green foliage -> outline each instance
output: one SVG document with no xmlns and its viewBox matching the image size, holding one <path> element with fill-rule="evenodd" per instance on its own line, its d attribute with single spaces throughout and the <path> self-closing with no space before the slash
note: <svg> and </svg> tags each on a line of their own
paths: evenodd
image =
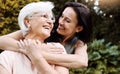
<svg viewBox="0 0 120 74">
<path fill-rule="evenodd" d="M 28 3 L 35 1 L 33 2 L 38 1 L 40 0 L 0 0 L 0 11 L 1 9 L 0 14 L 0 35 L 6 34 L 14 31 L 18 29 L 19 29 L 17 21 L 18 14 L 21 8 Z"/>
<path fill-rule="evenodd" d="M 118 46 L 114 45 L 111 44 L 111 42 L 107 43 L 106 44 L 104 39 L 100 39 L 102 40 L 95 40 L 89 44 L 88 50 L 89 62 L 89 66 L 87 68 L 81 69 L 72 69 L 70 70 L 70 74 L 119 74 L 120 72 L 120 66 L 119 61 L 120 63 L 120 56 L 119 58 L 120 54 L 120 51 L 118 50 Z"/>
<path fill-rule="evenodd" d="M 93 28 L 94 32 L 93 37 L 98 39 L 102 39 L 102 38 L 109 42 L 109 41 L 115 44 L 120 44 L 120 33 L 119 31 L 120 29 L 119 22 L 120 24 L 119 20 L 120 14 L 119 16 L 120 12 L 120 7 L 119 0 L 115 0 L 119 2 L 113 3 L 109 1 L 109 3 L 105 5 L 105 3 L 100 3 L 99 7 L 100 7 L 103 12 L 103 14 L 99 15 L 97 15 L 93 9 L 95 0 L 91 1 L 90 0 L 88 1 L 90 2 L 86 3 L 85 0 L 48 0 L 54 2 L 55 6 L 54 12 L 56 16 L 57 16 L 59 12 L 63 6 L 66 2 L 75 1 L 77 1 L 85 4 L 89 7 L 92 13 L 93 22 L 94 30 Z M 25 4 L 35 1 L 41 1 L 39 0 L 0 0 L 0 11 L 1 9 L 0 14 L 0 35 L 6 34 L 14 31 L 19 29 L 18 25 L 17 24 L 17 18 L 19 11 Z M 47 0 L 40 0 L 43 1 L 49 1 Z M 105 16 L 102 15 L 105 13 Z M 112 17 L 109 16 L 112 15 Z M 103 0 L 102 2 L 104 2 Z"/>
</svg>

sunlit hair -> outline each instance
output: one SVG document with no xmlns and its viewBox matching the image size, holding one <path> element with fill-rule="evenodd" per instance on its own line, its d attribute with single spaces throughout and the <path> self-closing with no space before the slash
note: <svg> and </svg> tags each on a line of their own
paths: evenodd
<svg viewBox="0 0 120 74">
<path fill-rule="evenodd" d="M 30 16 L 34 15 L 34 13 L 40 12 L 44 12 L 51 11 L 51 14 L 53 14 L 52 11 L 53 7 L 54 9 L 54 4 L 52 2 L 46 1 L 45 2 L 43 1 L 39 2 L 33 2 L 28 4 L 22 8 L 19 14 L 18 19 L 18 23 L 22 31 L 23 35 L 24 36 L 25 36 L 28 30 L 28 27 L 25 25 L 24 20 L 26 17 L 30 17 Z M 52 15 L 52 16 L 53 16 L 54 15 Z"/>
</svg>

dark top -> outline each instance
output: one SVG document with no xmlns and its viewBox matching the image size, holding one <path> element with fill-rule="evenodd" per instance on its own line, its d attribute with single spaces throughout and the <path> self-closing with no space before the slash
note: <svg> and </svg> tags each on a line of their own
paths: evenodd
<svg viewBox="0 0 120 74">
<path fill-rule="evenodd" d="M 75 49 L 74 51 L 75 48 L 75 45 L 78 40 L 78 39 L 79 38 L 75 37 L 69 41 L 64 47 L 65 47 L 67 53 L 70 54 L 74 54 Z"/>
</svg>

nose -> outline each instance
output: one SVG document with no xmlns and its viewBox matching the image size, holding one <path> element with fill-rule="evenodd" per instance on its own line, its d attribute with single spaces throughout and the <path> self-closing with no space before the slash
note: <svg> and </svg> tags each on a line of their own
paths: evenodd
<svg viewBox="0 0 120 74">
<path fill-rule="evenodd" d="M 65 22 L 63 21 L 64 19 L 63 18 L 59 18 L 59 24 L 61 25 Z"/>
<path fill-rule="evenodd" d="M 54 21 L 50 19 L 47 19 L 47 23 L 52 24 L 54 23 Z"/>
<path fill-rule="evenodd" d="M 47 23 L 53 27 L 53 20 L 49 19 L 47 19 Z"/>
<path fill-rule="evenodd" d="M 55 22 L 55 18 L 51 17 L 47 16 L 49 17 L 46 17 L 46 20 L 50 23 L 54 23 Z"/>
</svg>

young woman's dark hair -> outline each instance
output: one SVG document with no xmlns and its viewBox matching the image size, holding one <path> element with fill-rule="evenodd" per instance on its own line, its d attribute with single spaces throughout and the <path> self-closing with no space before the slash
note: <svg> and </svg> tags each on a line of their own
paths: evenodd
<svg viewBox="0 0 120 74">
<path fill-rule="evenodd" d="M 59 40 L 60 40 L 62 36 L 59 34 L 58 34 L 56 30 L 59 24 L 58 22 L 60 17 L 61 17 L 62 13 L 63 12 L 65 8 L 70 7 L 72 7 L 76 13 L 77 14 L 77 18 L 78 22 L 77 26 L 83 26 L 83 30 L 75 34 L 76 38 L 77 36 L 78 38 L 79 39 L 85 43 L 89 42 L 91 37 L 92 31 L 92 22 L 89 8 L 86 8 L 88 7 L 84 5 L 84 4 L 76 2 L 67 2 L 61 11 L 57 19 L 56 19 L 54 27 L 52 33 L 51 31 L 51 36 L 46 40 L 48 41 L 59 42 Z"/>
</svg>

